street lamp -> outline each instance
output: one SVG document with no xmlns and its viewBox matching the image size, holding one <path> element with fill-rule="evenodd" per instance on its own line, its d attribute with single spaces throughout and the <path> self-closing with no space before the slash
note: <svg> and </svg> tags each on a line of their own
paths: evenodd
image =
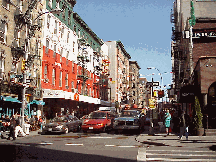
<svg viewBox="0 0 216 162">
<path fill-rule="evenodd" d="M 41 13 L 32 21 L 30 20 L 31 14 L 32 11 L 38 1 L 39 0 L 34 0 L 28 7 L 27 11 L 23 14 L 16 15 L 17 25 L 19 31 L 21 29 L 24 24 L 25 26 L 26 36 L 24 50 L 24 60 L 22 63 L 24 64 L 21 66 L 25 67 L 23 69 L 23 81 L 22 98 L 22 105 L 21 110 L 22 114 L 21 115 L 22 119 L 21 124 L 23 128 L 24 124 L 24 111 L 26 103 L 25 102 L 26 84 L 26 64 L 28 57 L 28 56 L 30 53 L 29 46 L 29 42 L 31 38 L 34 34 L 34 32 L 38 27 L 38 25 L 33 25 L 33 24 L 38 18 L 44 14 L 49 13 L 54 13 L 56 14 L 62 12 L 62 10 L 58 9 L 53 9 L 55 10 L 48 11 Z M 20 11 L 19 7 L 14 4 L 11 0 L 8 0 L 8 3 L 15 7 Z"/>
</svg>

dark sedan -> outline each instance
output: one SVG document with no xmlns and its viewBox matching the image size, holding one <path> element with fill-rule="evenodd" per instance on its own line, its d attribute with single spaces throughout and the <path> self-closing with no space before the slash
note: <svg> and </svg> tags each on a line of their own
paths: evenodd
<svg viewBox="0 0 216 162">
<path fill-rule="evenodd" d="M 140 119 L 140 112 L 136 110 L 123 110 L 121 114 L 118 118 L 115 118 L 114 123 L 114 127 L 112 127 L 116 130 L 129 130 L 134 129 L 139 130 L 141 126 Z"/>
<path fill-rule="evenodd" d="M 51 123 L 48 123 L 44 125 L 43 124 L 42 130 L 42 134 L 49 133 L 65 133 L 65 134 L 71 131 L 79 131 L 81 127 L 82 123 L 78 118 L 74 116 L 74 117 L 71 115 L 66 115 L 64 116 L 58 116 L 54 118 L 49 122 Z"/>
</svg>

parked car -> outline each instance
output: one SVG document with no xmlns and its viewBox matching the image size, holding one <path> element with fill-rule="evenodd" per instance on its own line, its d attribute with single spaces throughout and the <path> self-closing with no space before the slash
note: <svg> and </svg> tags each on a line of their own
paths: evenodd
<svg viewBox="0 0 216 162">
<path fill-rule="evenodd" d="M 108 111 L 94 111 L 89 114 L 89 118 L 84 120 L 82 125 L 82 129 L 85 134 L 88 131 L 98 131 L 107 132 L 113 128 L 113 124 L 115 116 L 112 112 Z"/>
<path fill-rule="evenodd" d="M 115 131 L 120 130 L 129 130 L 133 129 L 135 130 L 139 130 L 141 127 L 140 111 L 134 110 L 123 110 L 118 118 L 115 118 L 113 127 Z"/>
<path fill-rule="evenodd" d="M 62 116 L 58 116 L 54 118 L 51 121 L 50 119 L 50 123 L 48 123 L 44 125 L 43 124 L 42 130 L 42 134 L 49 133 L 65 133 L 65 134 L 71 131 L 79 131 L 81 127 L 82 123 L 78 118 L 74 116 L 74 117 L 71 115 L 66 115 Z"/>
</svg>

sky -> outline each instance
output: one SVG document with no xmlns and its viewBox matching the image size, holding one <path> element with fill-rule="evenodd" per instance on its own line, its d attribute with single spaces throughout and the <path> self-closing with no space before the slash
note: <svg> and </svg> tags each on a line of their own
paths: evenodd
<svg viewBox="0 0 216 162">
<path fill-rule="evenodd" d="M 172 75 L 171 71 L 172 67 L 171 62 L 171 37 L 172 25 L 170 21 L 170 13 L 173 6 L 173 0 L 78 0 L 74 8 L 74 12 L 77 12 L 80 16 L 98 37 L 104 41 L 112 41 L 119 40 L 123 43 L 125 50 L 129 53 L 131 57 L 130 61 L 136 61 L 140 67 L 140 73 L 141 77 L 146 77 L 148 81 L 152 81 L 152 76 L 154 81 L 159 81 L 160 85 L 164 85 L 168 86 L 171 82 Z M 155 67 L 149 70 L 148 71 L 147 67 Z M 160 80 L 162 75 L 162 81 Z"/>
</svg>

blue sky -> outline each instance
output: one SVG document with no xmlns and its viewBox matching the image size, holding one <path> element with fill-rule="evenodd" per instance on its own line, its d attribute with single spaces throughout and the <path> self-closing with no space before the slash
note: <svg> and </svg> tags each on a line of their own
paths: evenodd
<svg viewBox="0 0 216 162">
<path fill-rule="evenodd" d="M 78 0 L 74 8 L 74 12 L 77 12 L 81 17 L 88 25 L 98 36 L 105 41 L 116 40 L 120 40 L 124 45 L 126 50 L 131 56 L 131 60 L 137 61 L 139 66 L 141 67 L 140 74 L 144 75 L 150 82 L 152 76 L 153 76 L 154 81 L 161 81 L 160 77 L 158 70 L 162 73 L 163 81 L 163 85 L 171 84 L 171 56 L 170 52 L 171 42 L 171 31 L 172 25 L 170 21 L 170 12 L 173 6 L 173 0 Z M 158 69 L 147 70 L 148 67 L 154 67 Z M 150 75 L 153 73 L 156 75 Z"/>
</svg>

